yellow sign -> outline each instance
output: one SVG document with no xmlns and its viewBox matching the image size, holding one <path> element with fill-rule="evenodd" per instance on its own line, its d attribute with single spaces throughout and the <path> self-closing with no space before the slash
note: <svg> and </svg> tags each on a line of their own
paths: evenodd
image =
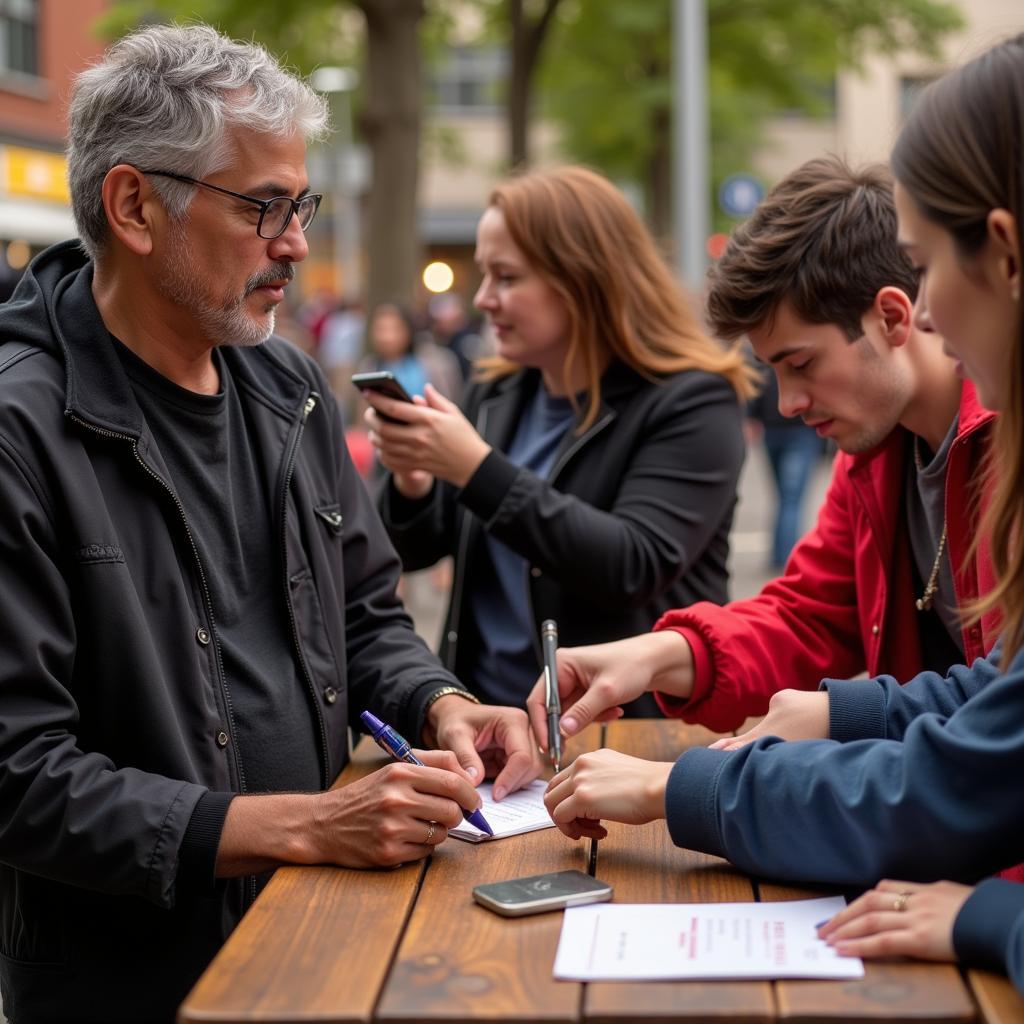
<svg viewBox="0 0 1024 1024">
<path fill-rule="evenodd" d="M 62 154 L 10 146 L 0 148 L 0 186 L 9 194 L 52 200 L 67 204 L 70 200 L 66 177 L 66 161 Z"/>
</svg>

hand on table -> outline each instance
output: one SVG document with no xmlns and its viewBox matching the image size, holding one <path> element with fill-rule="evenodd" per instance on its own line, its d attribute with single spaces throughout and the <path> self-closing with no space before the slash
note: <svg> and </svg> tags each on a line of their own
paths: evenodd
<svg viewBox="0 0 1024 1024">
<path fill-rule="evenodd" d="M 665 791 L 672 763 L 646 761 L 608 749 L 602 749 L 579 757 L 550 781 L 545 797 L 545 804 L 557 827 L 566 835 L 574 839 L 585 837 L 600 839 L 607 835 L 607 831 L 600 823 L 603 818 L 629 824 L 641 824 L 664 817 Z"/>
<path fill-rule="evenodd" d="M 945 881 L 928 884 L 883 880 L 819 928 L 819 935 L 842 955 L 869 958 L 904 956 L 936 961 L 952 961 L 956 959 L 952 938 L 955 919 L 973 890 L 971 886 Z"/>
<path fill-rule="evenodd" d="M 827 691 L 807 691 L 788 689 L 776 692 L 770 699 L 768 714 L 754 727 L 734 737 L 724 737 L 709 745 L 713 749 L 736 750 L 764 736 L 776 736 L 788 740 L 827 739 L 829 735 L 829 697 Z"/>
</svg>

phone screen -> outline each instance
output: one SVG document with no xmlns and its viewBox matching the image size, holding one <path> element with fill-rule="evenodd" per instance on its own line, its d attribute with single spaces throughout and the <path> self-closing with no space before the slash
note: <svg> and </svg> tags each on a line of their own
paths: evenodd
<svg viewBox="0 0 1024 1024">
<path fill-rule="evenodd" d="M 380 371 L 353 375 L 351 379 L 352 384 L 361 390 L 374 390 L 396 400 L 411 402 L 411 398 L 398 380 L 390 372 Z"/>
</svg>

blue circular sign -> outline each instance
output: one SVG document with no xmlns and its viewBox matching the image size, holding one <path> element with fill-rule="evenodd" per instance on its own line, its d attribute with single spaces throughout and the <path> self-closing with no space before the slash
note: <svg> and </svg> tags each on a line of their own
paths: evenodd
<svg viewBox="0 0 1024 1024">
<path fill-rule="evenodd" d="M 756 177 L 746 174 L 735 174 L 726 178 L 721 184 L 719 191 L 719 202 L 724 214 L 735 217 L 746 217 L 752 213 L 764 196 L 764 187 Z"/>
</svg>

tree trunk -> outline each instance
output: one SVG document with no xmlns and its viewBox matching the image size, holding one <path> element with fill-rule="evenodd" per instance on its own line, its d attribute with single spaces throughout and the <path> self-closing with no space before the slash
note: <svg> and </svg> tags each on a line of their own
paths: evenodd
<svg viewBox="0 0 1024 1024">
<path fill-rule="evenodd" d="M 414 296 L 420 256 L 417 203 L 422 94 L 423 89 L 419 26 L 424 13 L 424 0 L 356 0 L 366 19 L 367 33 L 365 104 L 359 126 L 372 154 L 368 206 L 368 276 L 366 301 L 368 310 L 387 300 L 410 305 Z"/>
<path fill-rule="evenodd" d="M 509 14 L 511 34 L 510 63 L 508 89 L 509 169 L 516 169 L 527 165 L 529 158 L 528 123 L 530 92 L 530 78 L 527 66 L 527 55 L 528 37 L 523 10 L 523 0 L 509 0 Z"/>
<path fill-rule="evenodd" d="M 511 43 L 507 104 L 509 139 L 509 165 L 512 170 L 529 165 L 529 126 L 534 76 L 541 50 L 560 0 L 545 0 L 543 9 L 536 19 L 530 19 L 524 9 L 524 0 L 508 0 Z"/>
</svg>

